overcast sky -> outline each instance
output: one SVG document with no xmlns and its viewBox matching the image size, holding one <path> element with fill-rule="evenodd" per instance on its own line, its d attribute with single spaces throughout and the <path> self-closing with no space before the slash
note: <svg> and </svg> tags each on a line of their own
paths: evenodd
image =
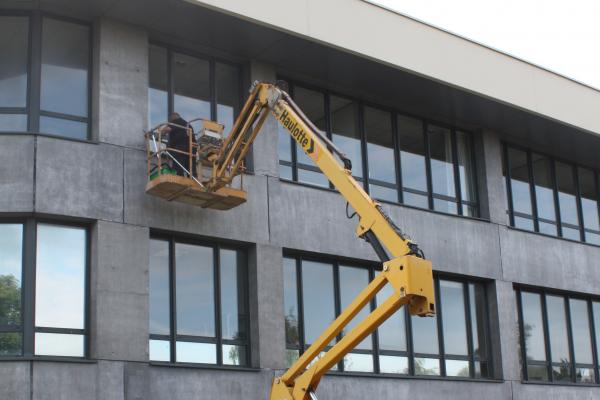
<svg viewBox="0 0 600 400">
<path fill-rule="evenodd" d="M 502 1 L 466 0 L 371 0 L 389 8 L 509 54 L 543 67 L 594 87 L 600 90 L 600 0 L 506 0 Z"/>
</svg>

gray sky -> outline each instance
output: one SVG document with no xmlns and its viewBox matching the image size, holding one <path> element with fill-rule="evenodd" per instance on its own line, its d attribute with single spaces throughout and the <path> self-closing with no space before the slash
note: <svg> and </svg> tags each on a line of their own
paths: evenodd
<svg viewBox="0 0 600 400">
<path fill-rule="evenodd" d="M 507 0 L 494 2 L 477 0 L 370 0 L 376 3 L 509 54 L 594 87 L 600 90 L 600 0 Z"/>
</svg>

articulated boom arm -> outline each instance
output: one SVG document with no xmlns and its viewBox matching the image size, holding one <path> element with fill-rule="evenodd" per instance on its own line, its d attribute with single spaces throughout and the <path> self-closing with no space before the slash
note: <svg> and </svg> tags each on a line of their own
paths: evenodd
<svg viewBox="0 0 600 400">
<path fill-rule="evenodd" d="M 323 375 L 366 337 L 402 306 L 408 305 L 411 315 L 430 316 L 435 312 L 431 263 L 423 258 L 418 246 L 405 237 L 376 203 L 351 176 L 351 162 L 306 117 L 286 92 L 271 84 L 255 82 L 251 90 L 250 95 L 224 144 L 219 157 L 213 169 L 213 178 L 207 188 L 212 191 L 230 183 L 239 172 L 241 163 L 270 112 L 321 170 L 356 212 L 359 218 L 356 234 L 370 242 L 383 262 L 383 270 L 375 278 L 283 375 L 274 379 L 271 391 L 271 400 L 308 400 L 315 397 L 314 392 Z M 390 284 L 395 292 L 319 358 L 328 345 L 334 341 L 346 326 L 375 296 L 386 284 Z M 342 163 L 336 159 L 335 154 L 341 159 Z"/>
</svg>

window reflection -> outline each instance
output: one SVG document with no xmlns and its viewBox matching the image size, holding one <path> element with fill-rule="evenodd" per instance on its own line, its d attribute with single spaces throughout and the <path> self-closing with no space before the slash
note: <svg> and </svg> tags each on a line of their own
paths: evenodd
<svg viewBox="0 0 600 400">
<path fill-rule="evenodd" d="M 168 82 L 167 51 L 165 48 L 151 45 L 149 48 L 149 69 L 148 108 L 149 128 L 152 128 L 163 122 L 167 121 L 168 105 Z"/>
<path fill-rule="evenodd" d="M 583 221 L 583 225 L 585 229 L 585 241 L 591 243 L 600 244 L 600 230 L 598 208 L 597 198 L 598 194 L 595 174 L 593 171 L 583 168 L 578 168 L 579 190 L 581 198 L 581 204 Z"/>
<path fill-rule="evenodd" d="M 574 170 L 572 166 L 557 161 L 556 166 L 556 175 L 558 190 L 558 195 L 562 228 L 562 236 L 574 240 L 580 240 L 579 226 L 579 220 L 577 212 L 577 201 L 574 177 Z"/>
<path fill-rule="evenodd" d="M 0 108 L 3 107 L 25 108 L 27 104 L 27 74 L 28 58 L 29 26 L 27 17 L 7 16 L 0 16 L 0 54 L 2 54 L 2 61 L 0 64 Z M 5 128 L 2 120 L 0 120 L 0 130 L 14 130 Z"/>
<path fill-rule="evenodd" d="M 246 338 L 246 302 L 247 297 L 244 285 L 240 285 L 238 281 L 243 280 L 245 272 L 242 263 L 238 263 L 238 253 L 234 250 L 221 249 L 220 254 L 221 310 L 222 335 L 224 339 L 230 339 L 234 340 Z"/>
<path fill-rule="evenodd" d="M 379 345 L 382 350 L 403 351 L 407 351 L 406 339 L 405 316 L 404 310 L 395 313 L 379 327 L 378 331 Z M 387 284 L 377 295 L 377 304 L 380 305 L 391 296 L 394 294 L 394 290 Z"/>
<path fill-rule="evenodd" d="M 211 119 L 210 97 L 209 62 L 205 60 L 178 53 L 175 53 L 173 57 L 173 65 L 174 105 L 174 111 L 178 112 L 186 121 L 197 118 Z"/>
<path fill-rule="evenodd" d="M 231 65 L 220 63 L 215 64 L 216 83 L 217 121 L 225 126 L 224 135 L 228 135 L 233 126 L 234 120 L 239 108 L 239 89 L 240 85 L 238 68 Z"/>
<path fill-rule="evenodd" d="M 454 197 L 455 193 L 454 172 L 450 130 L 433 125 L 428 125 L 429 145 L 430 149 L 431 165 L 432 187 L 434 193 Z"/>
<path fill-rule="evenodd" d="M 369 272 L 367 268 L 354 267 L 339 265 L 339 272 L 340 298 L 340 311 L 343 311 L 369 283 Z M 370 307 L 368 303 L 344 329 L 343 334 L 347 334 L 349 332 L 370 313 Z M 357 349 L 366 349 L 370 350 L 372 347 L 372 336 L 370 335 L 355 347 Z M 371 359 L 371 370 L 372 368 L 372 356 L 368 355 Z"/>
<path fill-rule="evenodd" d="M 364 119 L 365 133 L 367 141 L 367 147 L 369 179 L 376 180 L 396 185 L 396 174 L 393 137 L 391 114 L 371 107 L 364 107 Z"/>
<path fill-rule="evenodd" d="M 358 105 L 356 102 L 336 96 L 330 96 L 330 102 L 331 128 L 333 141 L 340 149 L 352 162 L 352 174 L 357 177 L 362 177 L 362 160 L 360 135 L 358 127 Z"/>
<path fill-rule="evenodd" d="M 577 364 L 593 364 L 591 331 L 589 321 L 589 313 L 587 301 L 576 299 L 570 299 L 569 302 L 570 307 L 571 331 L 573 336 L 574 352 L 574 359 Z"/>
<path fill-rule="evenodd" d="M 88 117 L 88 82 L 89 54 L 89 27 L 87 26 L 49 18 L 43 18 L 42 31 L 41 101 L 41 110 L 82 117 Z"/>
<path fill-rule="evenodd" d="M 84 335 L 60 334 L 35 332 L 35 355 L 42 356 L 54 356 L 77 357 L 84 357 Z"/>
<path fill-rule="evenodd" d="M 44 224 L 37 224 L 36 287 L 35 306 L 36 314 L 35 321 L 37 327 L 46 327 L 84 329 L 84 319 L 86 260 L 86 229 Z"/>
<path fill-rule="evenodd" d="M 216 345 L 208 343 L 190 342 L 184 342 L 178 341 L 176 344 L 176 361 L 184 363 L 195 363 L 216 364 Z"/>
<path fill-rule="evenodd" d="M 406 188 L 427 192 L 426 164 L 425 153 L 425 146 L 422 121 L 404 116 L 398 116 L 397 122 L 401 153 L 401 161 L 402 185 Z"/>
<path fill-rule="evenodd" d="M 168 241 L 160 240 L 150 240 L 150 247 L 149 282 L 149 312 L 150 316 L 149 323 L 149 330 L 151 334 L 162 334 L 166 335 L 170 334 L 170 321 L 169 314 L 170 302 L 169 279 L 169 245 Z"/>
<path fill-rule="evenodd" d="M 551 169 L 551 164 L 549 158 L 533 153 L 532 158 L 533 171 L 535 186 L 536 199 L 538 218 L 543 219 L 539 223 L 540 232 L 552 235 L 557 235 L 556 216 L 556 212 L 554 198 L 554 187 Z"/>
<path fill-rule="evenodd" d="M 546 296 L 547 311 L 548 317 L 548 325 L 549 339 L 551 351 L 551 357 L 553 364 L 553 371 L 554 379 L 559 380 L 566 379 L 570 379 L 570 362 L 571 362 L 567 332 L 567 326 L 565 304 L 563 296 Z"/>
<path fill-rule="evenodd" d="M 15 332 L 4 332 L 0 333 L 0 356 L 17 355 L 21 355 L 21 333 L 19 332 L 21 323 L 21 304 L 22 254 L 23 228 L 21 224 L 0 224 L 0 327 L 2 326 L 9 329 L 13 326 Z"/>
<path fill-rule="evenodd" d="M 467 347 L 466 320 L 464 299 L 463 284 L 459 282 L 440 280 L 440 288 L 441 304 L 443 305 L 442 314 L 444 344 L 445 354 L 468 355 Z"/>
<path fill-rule="evenodd" d="M 461 190 L 461 196 L 463 201 L 476 202 L 475 176 L 472 146 L 471 136 L 464 132 L 458 131 L 456 132 L 457 152 L 460 184 Z"/>
<path fill-rule="evenodd" d="M 296 261 L 290 258 L 284 258 L 284 264 L 283 268 L 284 278 L 284 313 L 285 319 L 286 345 L 294 348 L 298 348 L 300 344 L 299 339 L 298 321 L 297 288 Z"/>
<path fill-rule="evenodd" d="M 214 275 L 213 248 L 180 243 L 175 243 L 176 280 L 177 328 L 177 333 L 181 335 L 191 335 L 211 337 L 215 335 L 214 294 Z"/>
<path fill-rule="evenodd" d="M 302 260 L 302 273 L 303 277 L 302 282 L 304 318 L 304 330 L 305 342 L 307 345 L 312 343 L 335 318 L 334 296 L 332 292 L 333 284 L 333 268 L 331 264 Z"/>
<path fill-rule="evenodd" d="M 324 94 L 308 89 L 300 87 L 294 87 L 294 100 L 310 121 L 314 123 L 317 128 L 325 132 L 327 128 L 326 125 L 325 100 Z M 314 162 L 309 158 L 299 146 L 296 146 L 296 157 L 298 165 L 298 181 L 317 185 L 325 187 L 329 186 L 328 181 L 321 172 L 308 171 L 302 168 L 302 164 L 310 166 L 314 166 Z M 290 140 L 290 135 L 286 132 L 282 133 Z M 280 129 L 283 129 L 280 124 Z"/>
<path fill-rule="evenodd" d="M 526 352 L 527 356 L 527 360 L 545 361 L 546 359 L 544 334 L 542 322 L 541 299 L 540 294 L 525 292 L 521 292 L 521 302 L 523 318 L 523 330 Z"/>
</svg>

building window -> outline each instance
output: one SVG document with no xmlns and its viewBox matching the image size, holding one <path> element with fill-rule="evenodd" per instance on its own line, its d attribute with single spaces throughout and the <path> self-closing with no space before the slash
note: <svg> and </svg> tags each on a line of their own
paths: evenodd
<svg viewBox="0 0 600 400">
<path fill-rule="evenodd" d="M 381 107 L 366 104 L 322 90 L 289 83 L 290 94 L 310 120 L 330 138 L 352 162 L 352 174 L 375 199 L 404 204 L 448 213 L 475 217 L 479 216 L 472 138 L 469 133 L 416 118 L 409 117 Z M 284 128 L 279 126 L 279 162 L 281 178 L 327 188 L 332 187 L 327 179 L 290 137 Z"/>
<path fill-rule="evenodd" d="M 512 226 L 549 235 L 600 245 L 600 230 L 598 200 L 598 181 L 597 174 L 594 170 L 579 166 L 575 166 L 531 151 L 506 145 L 503 168 L 507 190 L 510 221 Z"/>
<path fill-rule="evenodd" d="M 4 55 L 0 68 L 0 132 L 37 132 L 78 139 L 85 139 L 89 137 L 91 30 L 89 25 L 42 15 L 35 13 L 30 16 L 16 16 L 4 15 L 0 16 L 0 54 Z"/>
<path fill-rule="evenodd" d="M 22 222 L 0 223 L 0 356 L 46 356 L 87 357 L 87 315 L 86 311 L 88 264 L 88 233 L 85 227 L 38 222 L 33 219 Z"/>
<path fill-rule="evenodd" d="M 492 376 L 489 354 L 486 289 L 483 283 L 446 278 L 439 276 L 435 278 L 437 310 L 436 318 L 409 317 L 406 307 L 393 315 L 373 334 L 365 339 L 335 367 L 338 371 L 409 375 L 428 375 L 463 378 L 484 378 Z M 351 263 L 334 260 L 318 260 L 310 257 L 294 256 L 284 258 L 284 302 L 287 357 L 286 362 L 290 366 L 341 312 L 368 284 L 376 272 L 373 265 Z M 345 329 L 347 333 L 372 310 L 393 293 L 391 287 L 386 286 L 367 309 L 363 309 Z M 336 339 L 341 340 L 343 334 Z"/>
<path fill-rule="evenodd" d="M 524 379 L 530 381 L 581 383 L 593 384 L 598 382 L 598 367 L 597 342 L 600 337 L 599 327 L 600 319 L 600 302 L 588 298 L 564 295 L 559 293 L 517 288 L 519 311 L 521 346 Z"/>
<path fill-rule="evenodd" d="M 238 66 L 210 58 L 198 57 L 174 50 L 169 47 L 157 45 L 150 45 L 149 52 L 149 104 L 148 125 L 152 128 L 166 121 L 170 112 L 177 112 L 188 122 L 194 119 L 201 118 L 217 121 L 225 126 L 224 134 L 228 134 L 233 126 L 236 117 L 240 110 L 241 96 L 241 71 Z M 192 127 L 199 124 L 192 123 Z"/>
<path fill-rule="evenodd" d="M 149 339 L 150 360 L 160 362 L 247 366 L 249 362 L 247 271 L 245 252 L 234 248 L 191 241 L 181 241 L 173 238 L 156 236 L 150 239 L 150 302 Z"/>
</svg>

